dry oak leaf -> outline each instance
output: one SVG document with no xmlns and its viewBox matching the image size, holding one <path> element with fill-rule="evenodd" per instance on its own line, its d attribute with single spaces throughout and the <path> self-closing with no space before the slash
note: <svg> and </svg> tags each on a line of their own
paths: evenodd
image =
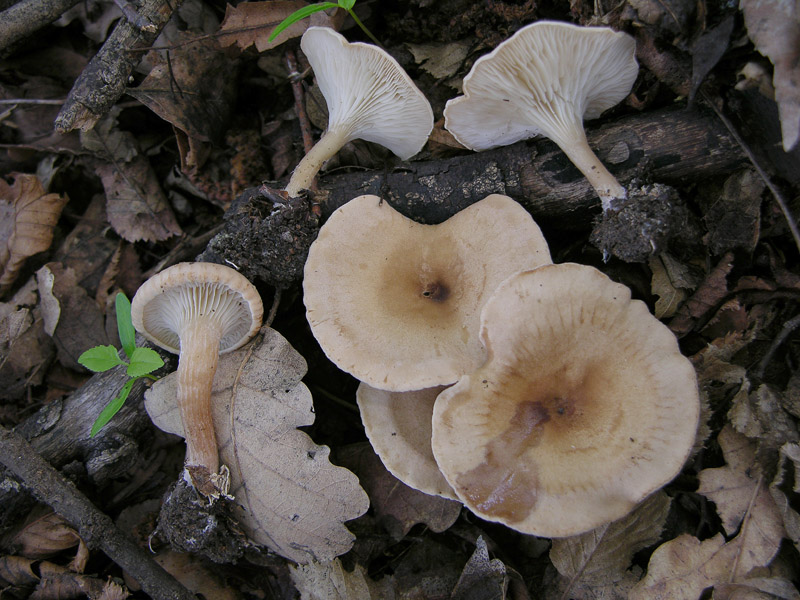
<svg viewBox="0 0 800 600">
<path fill-rule="evenodd" d="M 728 466 L 717 469 L 706 469 L 699 474 L 701 483 L 700 492 L 716 503 L 726 531 L 738 530 L 738 535 L 727 543 L 722 533 L 702 541 L 688 534 L 683 534 L 657 548 L 651 557 L 646 576 L 631 592 L 629 600 L 696 600 L 706 588 L 722 584 L 743 582 L 753 568 L 767 566 L 777 553 L 785 533 L 781 515 L 768 490 L 762 473 L 754 462 L 755 444 L 726 425 L 720 433 L 720 443 Z"/>
<path fill-rule="evenodd" d="M 273 0 L 275 1 L 243 2 L 234 7 L 228 3 L 226 13 L 217 38 L 224 48 L 236 44 L 242 51 L 254 44 L 259 53 L 276 47 L 289 39 L 301 36 L 310 25 L 318 26 L 331 27 L 338 30 L 343 21 L 344 11 L 337 10 L 332 18 L 323 11 L 312 14 L 309 19 L 302 19 L 287 28 L 271 42 L 268 40 L 274 28 L 294 12 L 309 5 L 301 0 Z"/>
<path fill-rule="evenodd" d="M 561 596 L 578 600 L 604 598 L 626 598 L 626 593 L 639 579 L 629 569 L 635 553 L 659 541 L 672 500 L 663 492 L 657 492 L 643 502 L 632 512 L 622 519 L 602 526 L 577 536 L 553 540 L 549 558 L 566 582 L 559 589 Z"/>
<path fill-rule="evenodd" d="M 800 600 L 800 594 L 791 581 L 778 577 L 753 577 L 738 583 L 722 584 L 715 587 L 712 600 Z"/>
<path fill-rule="evenodd" d="M 234 496 L 234 514 L 250 539 L 295 562 L 328 561 L 350 549 L 355 539 L 343 523 L 365 513 L 370 503 L 353 472 L 329 463 L 330 448 L 315 444 L 308 435 L 296 428 L 314 423 L 314 411 L 311 394 L 300 380 L 307 371 L 306 362 L 278 332 L 265 327 L 254 341 L 234 352 L 220 356 L 213 386 L 212 409 L 221 462 L 230 468 L 231 476 L 230 494 Z M 177 377 L 174 373 L 156 382 L 146 396 L 145 407 L 155 425 L 167 432 L 182 435 L 183 430 L 176 404 Z"/>
<path fill-rule="evenodd" d="M 781 124 L 784 150 L 788 152 L 796 145 L 800 134 L 800 10 L 796 2 L 789 0 L 742 0 L 740 7 L 743 12 L 746 27 L 750 38 L 759 52 L 768 57 L 774 66 L 773 81 Z"/>
<path fill-rule="evenodd" d="M 26 258 L 48 249 L 52 242 L 54 228 L 58 221 L 62 210 L 68 201 L 67 197 L 52 193 L 47 194 L 41 182 L 35 175 L 15 173 L 12 186 L 0 178 L 0 270 L 0 296 L 4 295 L 13 284 Z"/>
<path fill-rule="evenodd" d="M 451 595 L 451 600 L 504 600 L 511 597 L 507 592 L 509 585 L 509 573 L 505 564 L 499 558 L 490 559 L 487 545 L 483 537 L 479 536 L 476 542 L 476 549 L 466 564 Z"/>
<path fill-rule="evenodd" d="M 338 558 L 328 562 L 322 563 L 315 561 L 305 565 L 289 566 L 291 578 L 301 596 L 301 600 L 378 600 L 384 597 L 372 593 L 369 579 L 363 567 L 357 564 L 352 572 L 345 570 Z"/>
</svg>

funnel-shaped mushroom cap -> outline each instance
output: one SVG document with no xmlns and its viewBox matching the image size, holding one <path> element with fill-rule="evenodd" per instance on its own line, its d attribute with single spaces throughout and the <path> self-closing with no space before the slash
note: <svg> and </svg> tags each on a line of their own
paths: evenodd
<svg viewBox="0 0 800 600">
<path fill-rule="evenodd" d="M 638 67 L 635 57 L 635 41 L 631 36 L 605 28 L 582 27 L 566 23 L 542 21 L 523 27 L 489 54 L 478 59 L 463 83 L 464 95 L 450 100 L 445 109 L 445 127 L 465 146 L 474 150 L 483 150 L 512 143 L 538 135 L 545 135 L 562 147 L 577 135 L 582 136 L 582 120 L 594 118 L 626 97 L 637 77 Z"/>
<path fill-rule="evenodd" d="M 302 37 L 301 47 L 313 69 L 319 87 L 326 100 L 329 115 L 328 130 L 346 129 L 346 140 L 361 139 L 380 144 L 405 160 L 419 152 L 427 140 L 433 126 L 433 113 L 428 101 L 393 57 L 376 46 L 362 43 L 348 43 L 344 37 L 329 28 L 309 27 Z"/>
<path fill-rule="evenodd" d="M 435 400 L 444 387 L 438 387 L 406 392 L 391 392 L 374 388 L 362 382 L 358 388 L 356 396 L 365 430 L 373 448 L 389 471 L 403 483 L 424 493 L 456 500 L 458 499 L 441 473 L 432 453 L 431 444 L 431 419 Z"/>
<path fill-rule="evenodd" d="M 674 335 L 650 313 L 644 303 L 630 299 L 630 291 L 591 267 L 572 264 L 550 265 L 512 276 L 499 287 L 483 310 L 481 334 L 490 352 L 487 363 L 438 396 L 434 409 L 432 447 L 439 467 L 464 504 L 482 518 L 503 523 L 522 532 L 548 537 L 572 536 L 626 515 L 636 504 L 677 475 L 693 446 L 699 418 L 699 399 L 694 368 L 680 352 Z"/>
<path fill-rule="evenodd" d="M 243 275 L 226 266 L 212 263 L 181 263 L 168 268 L 146 281 L 138 290 L 132 302 L 131 315 L 134 327 L 148 339 L 157 345 L 173 353 L 180 353 L 180 333 L 189 321 L 196 317 L 213 318 L 222 326 L 219 353 L 231 351 L 241 346 L 257 332 L 261 324 L 263 309 L 262 301 L 256 289 Z"/>
<path fill-rule="evenodd" d="M 333 212 L 309 250 L 304 279 L 304 300 L 311 329 L 326 354 L 338 367 L 379 390 L 408 391 L 449 384 L 484 362 L 485 353 L 479 337 L 479 317 L 482 306 L 500 282 L 515 272 L 551 263 L 547 245 L 537 225 L 521 206 L 506 196 L 491 195 L 438 225 L 422 225 L 405 217 L 374 195 L 357 197 Z"/>
</svg>

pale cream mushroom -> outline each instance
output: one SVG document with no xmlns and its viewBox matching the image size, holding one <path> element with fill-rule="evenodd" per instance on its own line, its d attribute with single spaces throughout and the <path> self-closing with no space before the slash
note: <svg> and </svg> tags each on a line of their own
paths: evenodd
<svg viewBox="0 0 800 600">
<path fill-rule="evenodd" d="M 211 413 L 211 392 L 219 354 L 232 351 L 247 342 L 260 328 L 263 312 L 262 301 L 255 287 L 243 276 L 229 267 L 211 263 L 181 263 L 168 268 L 149 279 L 139 289 L 131 302 L 131 315 L 134 327 L 149 340 L 167 351 L 179 354 L 177 403 L 180 411 L 187 447 L 185 463 L 188 476 L 197 489 L 208 497 L 224 491 L 224 482 L 218 477 L 220 469 L 217 444 Z"/>
<path fill-rule="evenodd" d="M 606 28 L 583 27 L 561 22 L 539 21 L 521 29 L 490 53 L 478 59 L 462 84 L 464 95 L 449 100 L 444 111 L 445 126 L 461 144 L 473 150 L 482 150 L 510 144 L 542 134 L 556 143 L 587 178 L 602 201 L 604 212 L 610 208 L 614 200 L 626 198 L 626 190 L 606 168 L 589 147 L 583 127 L 583 119 L 593 119 L 622 100 L 629 94 L 638 72 L 638 65 L 635 59 L 635 40 L 629 35 Z"/>
<path fill-rule="evenodd" d="M 679 473 L 694 445 L 700 406 L 695 372 L 689 360 L 680 353 L 676 339 L 668 328 L 651 315 L 645 303 L 630 298 L 630 290 L 592 267 L 560 263 L 513 275 L 500 286 L 483 309 L 481 336 L 490 354 L 485 364 L 439 395 L 434 406 L 432 448 L 441 471 L 464 504 L 483 519 L 500 522 L 522 532 L 545 537 L 573 536 L 624 516 L 647 496 L 665 485 Z"/>
<path fill-rule="evenodd" d="M 362 382 L 357 389 L 356 397 L 365 431 L 373 448 L 387 469 L 398 479 L 408 486 L 427 494 L 440 496 L 450 499 L 458 499 L 440 471 L 431 450 L 431 418 L 436 397 L 446 388 L 442 386 L 407 392 L 391 392 L 374 388 Z"/>
<path fill-rule="evenodd" d="M 327 356 L 340 368 L 373 387 L 393 391 L 409 391 L 453 383 L 459 376 L 481 365 L 486 356 L 478 334 L 480 310 L 497 285 L 514 272 L 551 263 L 548 246 L 534 220 L 518 203 L 502 195 L 490 195 L 438 225 L 422 225 L 407 218 L 376 196 L 362 196 L 352 200 L 335 211 L 321 229 L 317 239 L 311 246 L 304 273 L 304 301 L 311 330 Z"/>
<path fill-rule="evenodd" d="M 308 188 L 323 164 L 348 142 L 357 139 L 378 143 L 405 160 L 418 153 L 426 142 L 433 127 L 433 113 L 428 101 L 394 58 L 377 46 L 361 43 L 348 43 L 345 38 L 330 28 L 309 27 L 302 36 L 301 47 L 314 71 L 317 83 L 326 101 L 329 115 L 327 130 L 296 167 L 286 188 L 286 192 L 293 197 Z"/>
</svg>

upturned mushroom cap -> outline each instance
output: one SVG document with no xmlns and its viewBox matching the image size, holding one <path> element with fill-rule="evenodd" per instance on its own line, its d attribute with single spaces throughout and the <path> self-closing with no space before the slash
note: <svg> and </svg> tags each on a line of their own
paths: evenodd
<svg viewBox="0 0 800 600">
<path fill-rule="evenodd" d="M 355 139 L 360 139 L 381 144 L 405 160 L 419 152 L 426 142 L 433 127 L 433 113 L 428 101 L 396 61 L 379 47 L 362 43 L 348 43 L 344 37 L 329 28 L 309 27 L 302 37 L 301 46 L 313 69 L 319 88 L 326 100 L 329 115 L 327 131 L 296 167 L 286 187 L 286 192 L 291 196 L 296 196 L 304 189 L 308 188 L 322 165 L 346 143 Z"/>
<path fill-rule="evenodd" d="M 438 225 L 422 225 L 405 217 L 375 196 L 359 196 L 336 210 L 321 229 L 318 239 L 312 244 L 305 267 L 304 300 L 311 329 L 325 353 L 338 367 L 375 388 L 396 391 L 408 391 L 448 384 L 483 363 L 486 356 L 479 337 L 480 310 L 497 285 L 512 273 L 551 262 L 547 245 L 536 223 L 520 205 L 506 196 L 491 195 Z"/>
<path fill-rule="evenodd" d="M 427 140 L 433 126 L 433 114 L 429 102 L 394 58 L 376 46 L 359 42 L 351 43 L 333 29 L 321 27 L 309 27 L 302 37 L 301 47 L 314 71 L 317 83 L 326 101 L 329 115 L 328 130 L 347 129 L 348 140 L 361 139 L 380 144 L 405 160 L 419 152 Z"/>
<path fill-rule="evenodd" d="M 510 144 L 542 134 L 555 142 L 590 181 L 607 208 L 613 198 L 625 198 L 625 191 L 589 148 L 583 129 L 583 119 L 595 118 L 628 96 L 639 72 L 635 57 L 635 40 L 629 35 L 606 28 L 583 27 L 561 22 L 539 21 L 521 29 L 490 53 L 478 59 L 462 84 L 465 95 L 449 100 L 444 111 L 445 127 L 465 146 L 473 150 L 482 150 Z"/>
<path fill-rule="evenodd" d="M 232 351 L 247 342 L 260 329 L 263 313 L 262 301 L 255 287 L 242 275 L 229 267 L 213 263 L 181 263 L 163 270 L 145 282 L 138 290 L 132 302 L 131 315 L 134 327 L 150 341 L 172 353 L 180 353 L 180 329 L 189 320 L 197 316 L 216 314 L 223 328 L 219 346 L 219 353 Z"/>
<path fill-rule="evenodd" d="M 431 450 L 431 420 L 434 403 L 440 392 L 444 390 L 443 386 L 408 392 L 391 392 L 374 388 L 362 382 L 357 390 L 356 397 L 367 436 L 384 465 L 394 476 L 407 485 L 424 493 L 456 500 L 458 499 L 440 471 Z"/>
<path fill-rule="evenodd" d="M 700 412 L 695 370 L 679 350 L 675 336 L 650 313 L 642 301 L 631 300 L 629 288 L 613 282 L 593 267 L 570 264 L 550 265 L 509 277 L 497 290 L 483 310 L 481 335 L 490 354 L 483 366 L 440 394 L 434 406 L 432 448 L 440 469 L 465 505 L 482 518 L 500 522 L 525 533 L 548 537 L 572 536 L 624 516 L 641 500 L 670 481 L 680 471 L 693 446 Z"/>
</svg>

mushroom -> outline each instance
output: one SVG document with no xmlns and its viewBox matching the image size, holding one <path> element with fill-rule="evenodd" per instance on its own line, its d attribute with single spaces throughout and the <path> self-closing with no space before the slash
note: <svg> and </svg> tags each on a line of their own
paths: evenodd
<svg viewBox="0 0 800 600">
<path fill-rule="evenodd" d="M 405 392 L 391 392 L 374 388 L 362 382 L 357 389 L 356 397 L 365 431 L 373 448 L 387 469 L 398 479 L 408 486 L 427 494 L 457 500 L 456 496 L 440 471 L 431 450 L 431 418 L 435 401 L 444 386 Z"/>
<path fill-rule="evenodd" d="M 260 328 L 263 312 L 262 301 L 255 287 L 243 276 L 229 267 L 211 263 L 181 263 L 168 268 L 147 280 L 139 289 L 132 300 L 131 315 L 134 327 L 151 342 L 170 352 L 179 354 L 177 401 L 186 437 L 187 450 L 185 463 L 190 482 L 204 495 L 213 497 L 225 492 L 224 469 L 220 471 L 217 445 L 211 414 L 211 391 L 219 354 L 232 351 L 247 342 Z"/>
<path fill-rule="evenodd" d="M 485 354 L 478 335 L 480 309 L 498 284 L 515 272 L 551 262 L 547 245 L 536 223 L 520 205 L 504 195 L 490 195 L 438 225 L 423 225 L 410 220 L 374 195 L 357 197 L 334 211 L 310 249 L 304 272 L 304 299 L 310 328 L 325 353 L 338 367 L 375 388 L 393 391 L 408 391 L 449 384 L 484 362 Z"/>
<path fill-rule="evenodd" d="M 566 23 L 540 21 L 524 27 L 490 53 L 478 59 L 463 83 L 464 95 L 448 101 L 444 111 L 445 126 L 461 144 L 473 150 L 483 150 L 512 143 L 542 134 L 556 143 L 587 178 L 600 198 L 605 213 L 615 200 L 626 198 L 626 190 L 606 168 L 589 147 L 583 127 L 583 119 L 593 119 L 626 97 L 637 77 L 638 67 L 635 57 L 635 40 L 629 35 L 606 28 L 582 27 Z"/>
<path fill-rule="evenodd" d="M 383 145 L 404 160 L 419 152 L 424 145 L 433 127 L 433 113 L 428 101 L 393 57 L 378 47 L 362 43 L 348 43 L 344 37 L 329 28 L 310 26 L 302 36 L 301 47 L 314 71 L 319 88 L 325 98 L 329 113 L 327 130 L 296 167 L 286 188 L 288 195 L 295 198 L 303 189 L 308 188 L 322 165 L 350 140 L 361 139 Z"/>
<path fill-rule="evenodd" d="M 680 353 L 674 334 L 651 314 L 643 301 L 631 300 L 630 291 L 592 267 L 561 263 L 515 274 L 502 283 L 481 312 L 481 336 L 490 354 L 485 364 L 439 395 L 435 403 L 432 422 L 432 449 L 440 469 L 463 503 L 481 518 L 501 522 L 519 531 L 545 537 L 572 536 L 625 516 L 635 505 L 677 475 L 692 450 L 698 425 L 700 403 L 695 372 L 689 360 Z"/>
</svg>

